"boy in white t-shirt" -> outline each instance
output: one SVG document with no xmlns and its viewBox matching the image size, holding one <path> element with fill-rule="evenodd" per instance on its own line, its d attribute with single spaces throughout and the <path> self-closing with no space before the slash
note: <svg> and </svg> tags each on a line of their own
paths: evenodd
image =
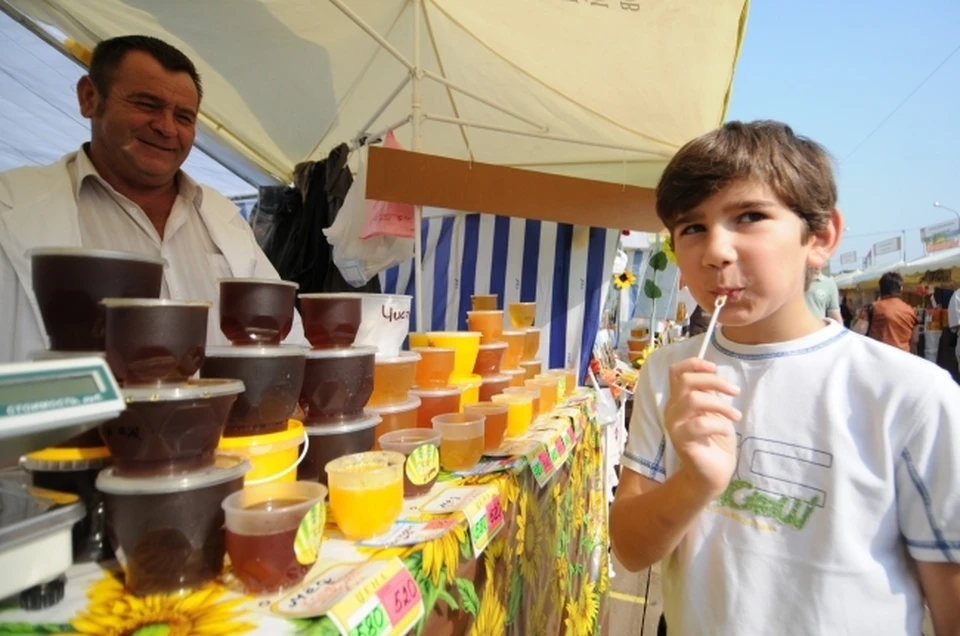
<svg viewBox="0 0 960 636">
<path fill-rule="evenodd" d="M 820 146 L 776 122 L 730 123 L 684 146 L 666 168 L 657 189 L 657 213 L 671 233 L 680 271 L 700 305 L 711 309 L 719 294 L 729 297 L 703 361 L 696 358 L 704 335 L 658 350 L 642 368 L 619 486 L 610 519 L 613 547 L 623 566 L 635 571 L 661 561 L 666 619 L 671 636 L 788 634 L 873 636 L 919 634 L 926 600 L 938 635 L 960 635 L 960 390 L 947 373 L 928 362 L 811 315 L 803 293 L 811 273 L 825 265 L 837 246 L 843 226 L 829 157 Z"/>
</svg>

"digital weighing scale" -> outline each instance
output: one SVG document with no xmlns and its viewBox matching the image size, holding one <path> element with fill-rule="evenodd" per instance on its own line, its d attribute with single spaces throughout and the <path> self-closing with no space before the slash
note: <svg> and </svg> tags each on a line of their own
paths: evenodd
<svg viewBox="0 0 960 636">
<path fill-rule="evenodd" d="M 97 357 L 74 358 L 0 365 L 0 465 L 9 464 L 11 458 L 60 443 L 120 414 L 125 408 L 123 395 L 104 359 Z M 73 562 L 71 531 L 73 524 L 85 515 L 85 509 L 76 496 L 36 489 L 27 485 L 26 475 L 20 470 L 0 471 L 0 572 L 17 573 L 13 576 L 0 576 L 0 599 L 20 592 L 20 603 L 25 606 L 40 607 L 57 602 L 63 591 L 62 576 Z"/>
<path fill-rule="evenodd" d="M 118 415 L 126 408 L 123 396 L 105 360 L 99 357 L 84 357 L 0 365 L 0 462 L 33 451 L 58 444 Z"/>
</svg>

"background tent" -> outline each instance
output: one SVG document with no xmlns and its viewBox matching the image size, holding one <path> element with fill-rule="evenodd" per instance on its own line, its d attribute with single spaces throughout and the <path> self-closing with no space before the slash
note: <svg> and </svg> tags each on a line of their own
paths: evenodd
<svg viewBox="0 0 960 636">
<path fill-rule="evenodd" d="M 545 368 L 576 366 L 584 377 L 598 329 L 600 309 L 610 287 L 612 264 L 619 236 L 617 231 L 482 214 L 457 214 L 447 211 L 431 211 L 422 222 L 423 268 L 433 284 L 425 287 L 423 330 L 466 330 L 466 316 L 472 294 L 498 293 L 502 302 L 537 301 L 536 325 L 542 329 L 540 355 Z M 384 293 L 414 293 L 413 260 L 379 275 Z"/>
<path fill-rule="evenodd" d="M 420 57 L 424 153 L 626 184 L 651 186 L 678 146 L 722 122 L 747 11 L 747 0 L 687 0 L 681 3 L 644 0 L 596 0 L 589 3 L 548 0 L 188 0 L 2 0 L 2 4 L 57 27 L 85 47 L 117 34 L 140 33 L 154 35 L 177 45 L 197 63 L 206 87 L 201 124 L 230 150 L 286 181 L 298 161 L 322 158 L 337 144 L 400 123 L 410 116 L 413 98 L 408 65 Z M 345 14 L 352 13 L 374 33 L 382 34 L 385 49 Z M 453 119 L 478 124 L 465 127 L 444 122 Z M 511 129 L 524 136 L 507 135 L 489 128 Z"/>
<path fill-rule="evenodd" d="M 0 13 L 0 172 L 24 165 L 42 165 L 54 162 L 67 153 L 75 150 L 90 137 L 89 124 L 79 113 L 75 87 L 84 70 L 76 63 L 65 57 L 5 14 Z M 190 155 L 185 166 L 186 171 L 199 182 L 209 185 L 227 196 L 236 197 L 255 194 L 255 187 L 237 177 L 200 150 L 196 149 Z"/>
</svg>

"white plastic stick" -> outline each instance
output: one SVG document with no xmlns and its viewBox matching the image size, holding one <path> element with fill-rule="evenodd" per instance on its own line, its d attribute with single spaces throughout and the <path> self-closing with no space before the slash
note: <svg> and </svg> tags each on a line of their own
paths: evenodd
<svg viewBox="0 0 960 636">
<path fill-rule="evenodd" d="M 720 311 L 725 305 L 727 300 L 727 295 L 720 295 L 715 299 L 714 310 L 712 315 L 697 357 L 703 359 L 707 349 L 715 331 Z"/>
</svg>

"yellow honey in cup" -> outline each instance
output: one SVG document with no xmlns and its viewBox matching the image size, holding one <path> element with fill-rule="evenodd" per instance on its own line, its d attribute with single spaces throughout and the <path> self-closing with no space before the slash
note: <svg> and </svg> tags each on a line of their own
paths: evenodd
<svg viewBox="0 0 960 636">
<path fill-rule="evenodd" d="M 506 437 L 510 438 L 514 438 L 522 435 L 528 431 L 531 425 L 533 418 L 533 401 L 531 395 L 507 395 L 501 394 L 492 396 L 491 401 L 500 404 L 506 404 L 508 407 L 508 419 Z"/>
<path fill-rule="evenodd" d="M 332 461 L 326 464 L 330 506 L 339 528 L 347 538 L 354 540 L 366 539 L 385 533 L 398 518 L 403 504 L 403 469 L 406 458 L 402 453 L 386 451 L 373 451 L 348 455 Z"/>
</svg>

